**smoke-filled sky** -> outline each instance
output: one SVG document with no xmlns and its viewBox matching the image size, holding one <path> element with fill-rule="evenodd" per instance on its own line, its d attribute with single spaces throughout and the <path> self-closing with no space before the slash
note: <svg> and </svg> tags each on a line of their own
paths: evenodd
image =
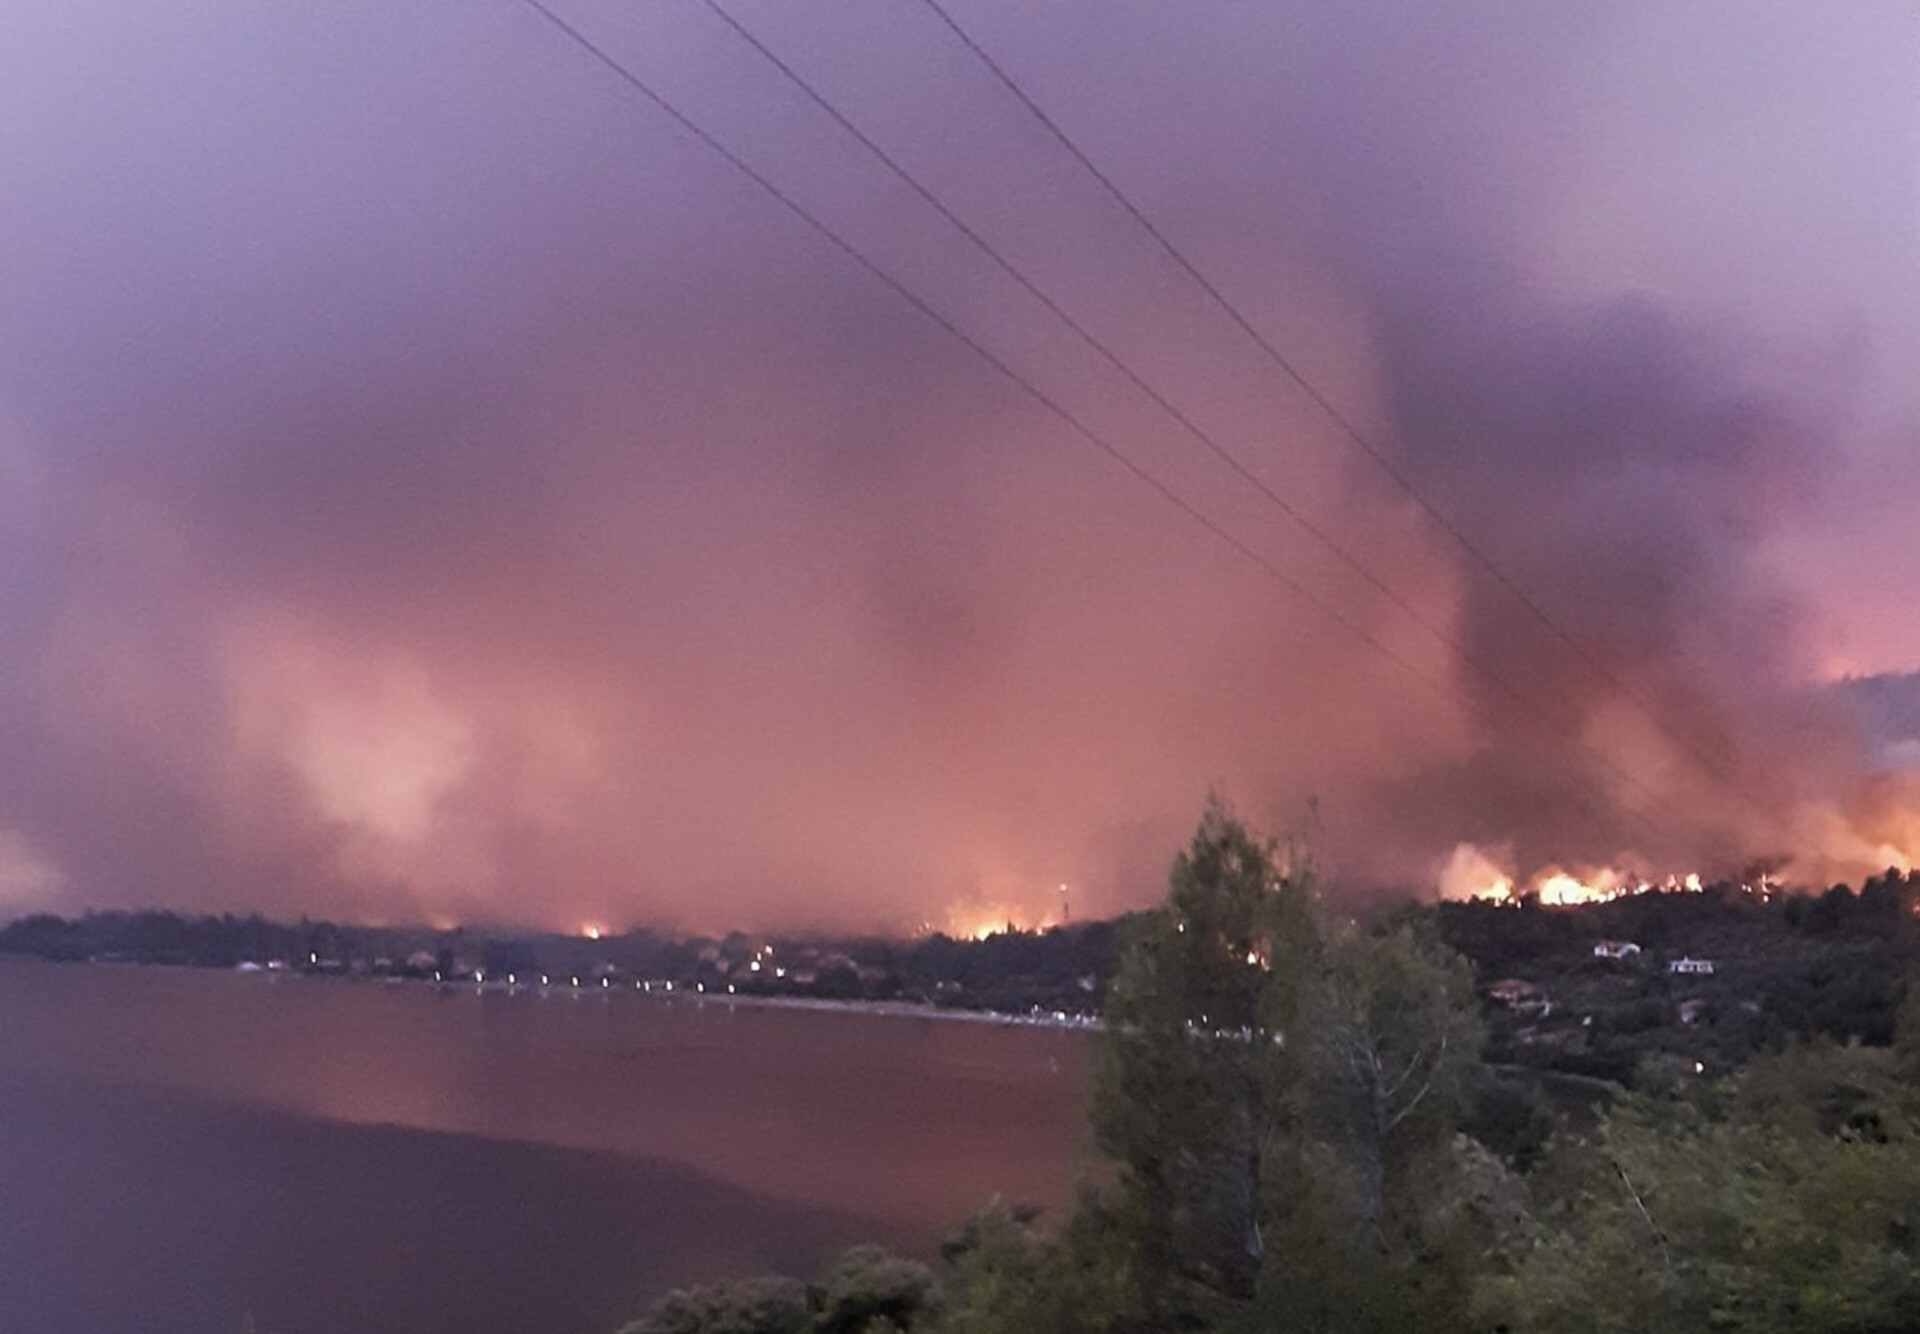
<svg viewBox="0 0 1920 1334">
<path fill-rule="evenodd" d="M 1654 868 L 1790 856 L 1808 877 L 1920 852 L 1903 778 L 1826 681 L 1920 668 L 1920 12 L 1906 0 L 1480 5 L 949 0 L 952 15 L 1412 486 L 1417 501 L 1290 382 L 921 0 L 724 0 L 726 8 L 1194 426 L 1186 428 L 947 223 L 702 2 L 550 0 L 560 14 L 1215 528 L 1204 527 L 809 227 L 520 0 L 342 0 L 324 5 L 14 0 L 0 32 L 0 911 L 134 905 L 540 924 L 952 926 L 975 914 L 1102 913 L 1147 902 L 1210 790 L 1270 829 L 1304 829 L 1334 881 L 1427 889 L 1458 842 L 1496 849 L 1512 870 L 1634 861 Z"/>
</svg>

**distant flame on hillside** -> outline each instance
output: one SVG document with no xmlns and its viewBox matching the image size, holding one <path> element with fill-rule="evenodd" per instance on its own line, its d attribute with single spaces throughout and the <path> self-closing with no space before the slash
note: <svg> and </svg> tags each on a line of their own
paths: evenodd
<svg viewBox="0 0 1920 1334">
<path fill-rule="evenodd" d="M 1623 868 L 1602 867 L 1573 870 L 1558 866 L 1542 867 L 1523 882 L 1504 867 L 1511 857 L 1510 849 L 1502 847 L 1486 851 L 1464 842 L 1456 847 L 1440 869 L 1439 881 L 1443 899 L 1515 902 L 1530 895 L 1544 906 L 1580 906 L 1648 893 L 1702 893 L 1702 877 L 1696 872 L 1656 877 Z M 1744 886 L 1751 892 L 1770 894 L 1774 885 L 1762 874 L 1755 884 Z"/>
<path fill-rule="evenodd" d="M 1699 874 L 1670 875 L 1657 880 L 1640 877 L 1611 868 L 1602 868 L 1579 876 L 1557 869 L 1540 873 L 1531 881 L 1531 890 L 1543 904 L 1551 906 L 1570 906 L 1611 901 L 1619 898 L 1648 893 L 1699 893 L 1704 888 Z"/>
<path fill-rule="evenodd" d="M 952 906 L 946 915 L 944 934 L 957 939 L 984 940 L 992 936 L 1025 931 L 1044 931 L 1056 925 L 1051 917 L 1033 917 L 1028 913 L 1005 904 L 990 904 L 969 903 Z"/>
<path fill-rule="evenodd" d="M 1502 869 L 1501 863 L 1511 859 L 1511 849 L 1503 846 L 1492 850 L 1493 856 L 1470 843 L 1459 843 L 1439 869 L 1439 887 L 1442 899 L 1457 900 L 1485 899 L 1504 900 L 1512 896 L 1514 881 L 1512 875 Z"/>
</svg>

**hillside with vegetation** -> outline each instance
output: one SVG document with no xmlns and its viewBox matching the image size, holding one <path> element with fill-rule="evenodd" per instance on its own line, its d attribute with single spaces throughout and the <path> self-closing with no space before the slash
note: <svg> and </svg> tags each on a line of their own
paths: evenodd
<svg viewBox="0 0 1920 1334">
<path fill-rule="evenodd" d="M 1898 872 L 1809 895 L 1772 894 L 1729 884 L 1560 908 L 1534 901 L 1410 904 L 1354 920 L 1223 810 L 1211 809 L 1174 866 L 1163 905 L 1120 921 L 967 940 L 748 936 L 685 938 L 645 931 L 602 937 L 354 927 L 144 912 L 25 918 L 0 931 L 0 949 L 60 961 L 135 962 L 318 974 L 322 986 L 383 978 L 435 986 L 590 987 L 811 1003 L 883 1001 L 1061 1019 L 1100 1016 L 1089 1118 L 1103 1160 L 1066 1216 L 1045 1219 L 1016 1202 L 988 1201 L 933 1259 L 857 1247 L 816 1277 L 756 1276 L 672 1293 L 623 1334 L 1239 1334 L 1258 1331 L 1663 1334 L 1704 1330 L 1884 1334 L 1920 1329 L 1920 988 L 1913 988 L 1920 881 Z"/>
<path fill-rule="evenodd" d="M 507 931 L 358 926 L 323 922 L 277 923 L 255 916 L 191 916 L 157 910 L 97 912 L 70 919 L 50 914 L 29 915 L 0 929 L 0 952 L 66 963 L 132 964 L 274 971 L 327 977 L 412 980 L 447 985 L 594 987 L 754 999 L 897 1003 L 967 1011 L 1093 1019 L 1115 968 L 1120 922 L 1094 921 L 1043 931 L 1004 930 L 979 939 L 956 939 L 937 932 L 905 941 L 886 937 L 730 933 L 687 937 L 642 928 L 619 934 L 562 934 Z"/>
<path fill-rule="evenodd" d="M 1484 902 L 1442 904 L 1436 909 L 1441 936 L 1475 965 L 1489 1019 L 1489 1061 L 1600 1078 L 1630 1086 L 1649 1072 L 1700 1064 L 1708 1074 L 1723 1074 L 1794 1039 L 1819 1038 L 1884 1047 L 1893 1040 L 1896 1016 L 1914 954 L 1920 882 L 1892 870 L 1855 890 L 1839 885 L 1819 894 L 1757 896 L 1734 885 L 1709 886 L 1697 893 L 1650 893 L 1572 909 Z"/>
<path fill-rule="evenodd" d="M 858 1247 L 813 1281 L 769 1275 L 674 1292 L 622 1334 L 1149 1334 L 1482 1332 L 1665 1334 L 1706 1330 L 1888 1334 L 1920 1328 L 1920 991 L 1902 1001 L 1911 909 L 1904 875 L 1810 899 L 1768 902 L 1726 891 L 1646 896 L 1584 910 L 1471 904 L 1393 912 L 1364 923 L 1338 917 L 1238 822 L 1214 809 L 1174 867 L 1166 903 L 1129 921 L 1107 999 L 1089 1115 L 1105 1162 L 1068 1216 L 1050 1221 L 996 1200 L 964 1224 L 932 1264 Z"/>
<path fill-rule="evenodd" d="M 1920 881 L 1891 870 L 1859 887 L 1760 897 L 1730 882 L 1690 893 L 1648 893 L 1580 907 L 1544 907 L 1534 900 L 1453 902 L 1399 910 L 1428 918 L 1437 936 L 1471 963 L 1487 1026 L 1487 1058 L 1493 1065 L 1636 1084 L 1642 1069 L 1700 1062 L 1710 1073 L 1726 1072 L 1797 1037 L 1889 1044 L 1919 926 Z M 407 979 L 452 984 L 655 987 L 699 995 L 902 1003 L 1013 1015 L 1099 1016 L 1134 917 L 1038 931 L 1007 930 L 976 938 L 747 934 L 684 937 L 646 929 L 603 935 L 373 927 L 147 911 L 28 916 L 0 929 L 0 951 L 54 960 L 226 968 L 256 967 L 330 976 Z M 1684 958 L 1711 965 L 1711 973 L 1674 973 L 1671 966 Z M 1632 947 L 1623 958 L 1599 957 L 1594 949 L 1608 942 Z"/>
</svg>

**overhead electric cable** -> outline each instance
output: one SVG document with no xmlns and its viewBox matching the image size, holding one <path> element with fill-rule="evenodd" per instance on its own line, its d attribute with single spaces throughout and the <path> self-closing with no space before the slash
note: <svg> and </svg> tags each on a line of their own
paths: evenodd
<svg viewBox="0 0 1920 1334">
<path fill-rule="evenodd" d="M 702 2 L 781 74 L 994 264 L 1195 439 L 1317 543 L 1364 580 L 1418 626 L 1524 710 L 1530 711 L 1569 742 L 1579 745 L 1617 777 L 1654 797 L 1634 774 L 1582 740 L 1543 707 L 1474 655 L 1456 636 L 1428 616 L 1263 479 L 1045 291 L 757 35 L 716 0 Z"/>
<path fill-rule="evenodd" d="M 868 272 L 1144 485 L 1282 586 L 1430 689 L 1477 714 L 1488 708 L 1443 679 L 1435 678 L 1282 570 L 1084 422 L 1048 393 L 941 312 L 925 298 L 876 263 L 784 189 L 541 0 L 521 0 L 566 37 L 753 182 L 860 267 Z M 1659 833 L 1654 817 L 1635 806 L 1619 801 L 1614 808 Z M 1575 737 L 1573 741 L 1605 765 L 1611 763 Z M 1646 791 L 1631 775 L 1619 770 L 1628 781 Z"/>
<path fill-rule="evenodd" d="M 1646 702 L 1555 619 L 1417 487 L 1370 438 L 1277 347 L 1167 235 L 983 46 L 936 0 L 922 2 L 1172 260 L 1322 412 L 1351 444 L 1359 449 L 1447 535 L 1556 638 L 1562 642 L 1597 679 L 1623 699 L 1707 774 L 1772 821 L 1780 817 L 1719 765 L 1673 729 Z"/>
<path fill-rule="evenodd" d="M 1400 610 L 1522 704 L 1528 703 L 1512 686 L 1481 665 L 1446 630 L 1433 624 L 1412 604 L 1276 490 L 1095 335 L 895 159 L 747 27 L 714 0 L 702 1 L 729 26 L 970 242 L 1000 270 L 1067 326 L 1076 336 L 1318 544 L 1343 563 Z"/>
</svg>

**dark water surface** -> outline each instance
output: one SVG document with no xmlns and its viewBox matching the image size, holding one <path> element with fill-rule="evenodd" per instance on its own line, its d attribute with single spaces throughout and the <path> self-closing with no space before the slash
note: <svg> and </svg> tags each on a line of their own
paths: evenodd
<svg viewBox="0 0 1920 1334">
<path fill-rule="evenodd" d="M 706 1005 L 614 994 L 514 994 L 279 976 L 0 961 L 0 1327 L 28 1334 L 235 1334 L 606 1334 L 670 1285 L 710 1276 L 775 1269 L 805 1274 L 840 1247 L 867 1239 L 922 1253 L 991 1192 L 1053 1208 L 1084 1164 L 1085 1034 L 936 1020 Z"/>
</svg>

